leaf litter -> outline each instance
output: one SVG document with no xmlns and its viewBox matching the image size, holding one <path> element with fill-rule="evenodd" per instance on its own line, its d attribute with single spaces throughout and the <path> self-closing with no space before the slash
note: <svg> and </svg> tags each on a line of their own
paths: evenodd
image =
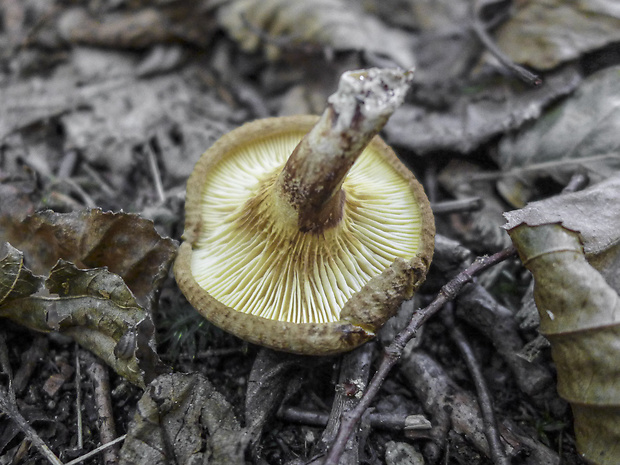
<svg viewBox="0 0 620 465">
<path fill-rule="evenodd" d="M 620 169 L 620 142 L 618 135 L 620 120 L 620 67 L 612 66 L 589 76 L 570 98 L 558 104 L 534 123 L 516 133 L 504 136 L 499 145 L 497 161 L 502 169 L 502 178 L 497 185 L 500 191 L 514 206 L 523 206 L 535 193 L 535 179 L 547 176 L 565 185 L 576 170 L 585 174 L 594 184 L 606 179 Z"/>
<path fill-rule="evenodd" d="M 522 210 L 508 213 L 507 229 L 520 254 L 523 263 L 533 274 L 535 283 L 534 295 L 540 318 L 540 331 L 550 341 L 552 354 L 558 371 L 558 393 L 571 404 L 574 417 L 577 444 L 586 459 L 595 463 L 615 463 L 620 455 L 616 425 L 620 403 L 620 393 L 614 379 L 617 379 L 618 339 L 620 332 L 620 283 L 617 278 L 619 231 L 618 225 L 620 198 L 620 176 L 578 193 L 564 195 L 534 203 Z"/>
<path fill-rule="evenodd" d="M 278 113 L 289 94 L 309 92 L 315 101 L 330 93 L 339 68 L 365 67 L 379 63 L 418 64 L 418 87 L 384 130 L 387 138 L 417 171 L 424 171 L 431 196 L 479 197 L 489 205 L 480 211 L 437 216 L 440 231 L 452 236 L 456 227 L 465 227 L 456 246 L 486 253 L 506 243 L 499 230 L 502 201 L 492 187 L 501 172 L 536 167 L 555 149 L 563 169 L 544 172 L 553 178 L 558 191 L 575 170 L 566 163 L 564 145 L 581 136 L 580 158 L 607 150 L 613 155 L 614 111 L 600 121 L 595 117 L 612 107 L 615 83 L 610 56 L 603 72 L 583 80 L 587 54 L 617 42 L 617 13 L 610 2 L 584 2 L 548 9 L 555 2 L 520 2 L 510 11 L 506 2 L 489 2 L 480 19 L 503 51 L 515 61 L 544 70 L 541 88 L 525 87 L 484 53 L 484 47 L 472 30 L 473 18 L 466 2 L 390 1 L 377 4 L 331 0 L 311 5 L 297 0 L 198 2 L 115 2 L 55 10 L 34 0 L 7 1 L 0 53 L 3 63 L 0 80 L 0 233 L 0 311 L 22 325 L 49 333 L 51 351 L 58 347 L 58 334 L 67 335 L 105 360 L 118 374 L 112 396 L 125 417 L 128 434 L 120 454 L 121 464 L 163 460 L 162 450 L 180 461 L 240 462 L 251 437 L 253 459 L 283 463 L 313 456 L 321 429 L 274 420 L 273 392 L 288 405 L 329 411 L 331 362 L 299 369 L 300 374 L 283 389 L 284 378 L 257 379 L 248 404 L 258 423 L 248 432 L 243 428 L 245 385 L 250 378 L 246 363 L 257 351 L 227 339 L 197 319 L 193 327 L 209 328 L 199 337 L 209 345 L 204 359 L 193 353 L 171 361 L 174 371 L 160 363 L 168 345 L 157 347 L 158 324 L 186 306 L 166 273 L 176 245 L 154 231 L 180 238 L 183 184 L 195 160 L 221 133 L 253 117 Z M 529 429 L 531 436 L 551 442 L 566 464 L 582 464 L 573 446 L 571 429 L 561 426 L 567 417 L 553 391 L 540 398 L 525 398 L 510 382 L 501 357 L 491 349 L 486 337 L 472 331 L 469 335 L 485 357 L 498 411 L 507 416 L 528 411 L 524 424 L 542 422 Z M 613 192 L 614 180 L 574 197 L 556 196 L 547 219 L 582 232 L 588 262 L 604 276 L 613 276 L 618 267 L 617 240 L 606 233 L 596 209 L 590 217 L 581 213 Z M 460 460 L 484 465 L 484 439 L 463 420 L 460 440 L 440 413 L 451 407 L 449 399 L 432 409 L 439 426 L 429 437 L 372 432 L 361 456 L 380 458 L 384 450 L 399 450 L 413 460 L 412 443 L 430 463 L 439 459 L 449 437 Z M 469 381 L 436 322 L 430 321 L 421 342 L 439 383 L 467 389 Z M 485 304 L 470 297 L 462 309 L 499 308 L 493 297 L 503 285 L 519 289 L 524 280 L 511 264 L 483 280 Z M 463 164 L 445 171 L 441 190 L 433 189 L 434 169 L 444 170 L 454 155 L 484 169 L 497 163 L 495 176 L 467 186 L 470 173 L 456 180 Z M 398 381 L 390 380 L 383 389 L 403 411 L 411 413 L 430 399 L 421 389 L 418 404 Z M 144 389 L 142 400 L 123 398 L 123 376 Z M 528 26 L 545 45 L 539 51 L 523 45 Z M 593 181 L 604 179 L 618 168 L 607 164 L 589 171 Z M 449 259 L 452 241 L 438 241 L 437 265 Z M 502 319 L 519 304 L 509 293 L 502 293 Z M 129 214 L 87 209 L 88 205 L 139 212 L 156 223 Z M 515 351 L 533 335 L 531 330 L 509 336 Z M 19 448 L 8 440 L 0 450 L 4 458 L 17 453 Z M 446 278 L 430 275 L 426 298 Z M 51 398 L 66 406 L 67 390 L 62 386 Z M 512 439 L 512 450 L 526 452 L 524 439 Z M 174 338 L 192 340 L 191 324 Z M 599 17 L 602 27 L 595 31 L 587 11 Z M 588 217 L 587 225 L 568 225 L 570 219 Z M 558 42 L 558 30 L 566 31 L 571 44 Z M 543 352 L 534 363 L 545 369 L 548 363 Z M 588 253 L 588 243 L 607 251 L 599 254 Z M 548 8 L 539 18 L 528 17 L 536 8 Z M 555 451 L 539 448 L 542 453 L 553 463 Z M 526 201 L 543 194 L 536 190 L 523 197 Z M 15 343 L 22 328 L 7 333 Z M 503 164 L 507 150 L 516 164 Z M 301 103 L 290 110 L 318 107 Z M 544 414 L 560 420 L 544 424 Z M 526 135 L 545 123 L 542 133 Z M 67 450 L 65 442 L 54 443 L 58 450 Z M 246 424 L 252 424 L 251 412 L 245 411 Z M 18 345 L 11 360 L 18 364 Z"/>
<path fill-rule="evenodd" d="M 88 212 L 61 214 L 46 212 L 32 216 L 14 226 L 7 239 L 25 249 L 25 254 L 5 241 L 6 254 L 2 261 L 2 286 L 4 290 L 0 306 L 0 314 L 34 330 L 46 332 L 58 331 L 69 336 L 100 357 L 120 374 L 138 386 L 144 387 L 161 372 L 167 370 L 159 360 L 154 341 L 155 333 L 151 315 L 151 305 L 177 249 L 172 240 L 159 237 L 151 223 L 134 215 L 102 213 L 99 209 Z M 71 260 L 83 268 L 78 268 Z"/>
</svg>

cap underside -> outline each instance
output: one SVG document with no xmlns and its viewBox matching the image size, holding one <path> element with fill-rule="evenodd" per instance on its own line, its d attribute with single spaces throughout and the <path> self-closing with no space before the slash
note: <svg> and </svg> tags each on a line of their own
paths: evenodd
<svg viewBox="0 0 620 465">
<path fill-rule="evenodd" d="M 305 133 L 301 132 L 272 135 L 237 148 L 227 155 L 208 172 L 202 195 L 202 220 L 199 239 L 194 243 L 191 266 L 195 281 L 215 299 L 238 311 L 274 320 L 298 323 L 324 323 L 338 321 L 344 304 L 372 278 L 386 269 L 397 257 L 408 259 L 414 257 L 420 245 L 421 213 L 407 179 L 380 156 L 372 143 L 365 149 L 351 169 L 343 184 L 345 199 L 342 221 L 335 226 L 319 232 L 302 233 L 289 222 L 283 221 L 275 210 L 270 188 L 286 161 Z"/>
</svg>

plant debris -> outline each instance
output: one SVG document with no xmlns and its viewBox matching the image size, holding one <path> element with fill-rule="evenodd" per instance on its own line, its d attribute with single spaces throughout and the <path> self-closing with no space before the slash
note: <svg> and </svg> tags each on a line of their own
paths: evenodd
<svg viewBox="0 0 620 465">
<path fill-rule="evenodd" d="M 620 14 L 615 0 L 558 1 L 354 0 L 218 0 L 0 1 L 0 463 L 68 464 L 234 463 L 296 465 L 340 457 L 358 463 L 488 464 L 492 463 L 584 465 L 583 453 L 605 465 L 601 450 L 613 451 L 618 417 L 591 425 L 586 416 L 599 417 L 598 401 L 612 392 L 616 357 L 587 353 L 592 346 L 605 353 L 617 344 L 610 318 L 619 292 L 617 112 Z M 183 204 L 187 179 L 199 157 L 223 134 L 256 118 L 321 112 L 345 70 L 399 67 L 413 70 L 412 88 L 381 134 L 426 188 L 437 226 L 435 260 L 414 300 L 405 302 L 374 341 L 345 356 L 287 356 L 237 339 L 206 322 L 183 297 L 169 270 L 184 230 Z M 552 231 L 531 240 L 546 253 L 523 263 L 513 251 L 502 214 L 508 212 L 510 230 Z M 586 390 L 581 382 L 599 365 L 610 371 Z M 481 262 L 495 265 L 477 277 L 462 271 Z M 559 252 L 560 237 L 572 236 L 574 248 Z M 579 315 L 594 323 L 587 332 Z M 441 310 L 446 295 L 455 300 Z M 521 80 L 530 73 L 536 85 Z M 523 242 L 513 237 L 524 257 Z M 615 410 L 604 407 L 607 420 Z"/>
</svg>

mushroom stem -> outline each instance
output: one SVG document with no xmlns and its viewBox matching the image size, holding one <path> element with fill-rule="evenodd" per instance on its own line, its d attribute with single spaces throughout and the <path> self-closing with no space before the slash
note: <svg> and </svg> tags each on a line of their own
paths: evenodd
<svg viewBox="0 0 620 465">
<path fill-rule="evenodd" d="M 350 71 L 342 74 L 337 92 L 329 97 L 327 107 L 317 123 L 295 148 L 277 179 L 274 189 L 296 210 L 300 232 L 320 231 L 338 223 L 342 217 L 344 196 L 341 185 L 350 168 L 371 140 L 383 127 L 391 115 L 402 103 L 412 81 L 412 71 L 373 68 L 368 70 Z"/>
</svg>

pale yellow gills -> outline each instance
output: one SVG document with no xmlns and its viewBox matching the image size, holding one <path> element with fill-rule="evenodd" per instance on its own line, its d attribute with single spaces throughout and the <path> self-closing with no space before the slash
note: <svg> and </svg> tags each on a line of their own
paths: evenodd
<svg viewBox="0 0 620 465">
<path fill-rule="evenodd" d="M 345 196 L 342 221 L 333 227 L 318 233 L 301 233 L 294 221 L 286 221 L 274 201 L 272 187 L 287 158 L 305 134 L 298 132 L 273 135 L 240 147 L 230 153 L 207 173 L 202 194 L 202 227 L 194 247 L 191 268 L 198 284 L 216 299 L 237 311 L 275 320 L 297 323 L 324 323 L 338 321 L 344 304 L 373 277 L 381 273 L 398 257 L 406 259 L 416 256 L 421 236 L 421 220 L 420 209 L 406 179 L 382 158 L 374 146 L 366 148 L 351 169 L 342 186 Z"/>
<path fill-rule="evenodd" d="M 260 120 L 247 124 L 227 134 L 202 156 L 188 182 L 184 240 L 173 269 L 179 286 L 192 305 L 212 323 L 250 342 L 289 352 L 325 355 L 353 349 L 373 337 L 378 329 L 395 313 L 403 300 L 409 298 L 423 281 L 431 261 L 434 244 L 434 223 L 430 206 L 421 186 L 381 139 L 376 136 L 358 158 L 342 183 L 343 196 L 342 217 L 325 228 L 303 232 L 298 226 L 299 214 L 272 188 L 285 162 L 301 139 L 319 119 L 313 115 Z"/>
</svg>

